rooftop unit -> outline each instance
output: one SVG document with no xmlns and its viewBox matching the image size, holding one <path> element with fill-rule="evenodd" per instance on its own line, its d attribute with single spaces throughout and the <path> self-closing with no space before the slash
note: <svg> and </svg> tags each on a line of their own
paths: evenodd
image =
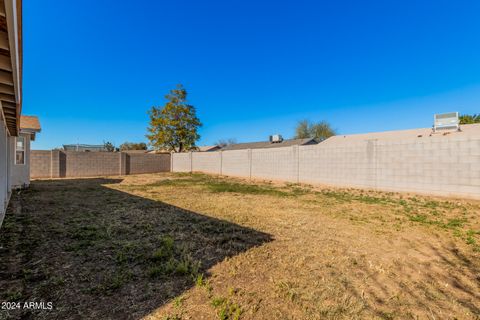
<svg viewBox="0 0 480 320">
<path fill-rule="evenodd" d="M 276 135 L 270 135 L 269 138 L 270 143 L 281 143 L 283 141 L 283 137 L 279 134 L 274 134 Z"/>
<path fill-rule="evenodd" d="M 460 130 L 459 123 L 460 125 L 459 117 L 459 113 L 457 112 L 450 112 L 452 113 L 436 114 L 434 116 L 434 122 L 433 131 L 436 132 L 439 130 L 445 130 L 454 129 L 458 131 Z"/>
</svg>

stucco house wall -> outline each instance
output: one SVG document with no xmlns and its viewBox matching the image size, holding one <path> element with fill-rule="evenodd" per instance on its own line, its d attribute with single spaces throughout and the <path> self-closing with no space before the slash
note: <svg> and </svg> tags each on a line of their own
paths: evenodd
<svg viewBox="0 0 480 320">
<path fill-rule="evenodd" d="M 22 68 L 23 62 L 22 39 L 22 0 L 2 0 L 0 3 L 0 23 L 2 26 L 2 36 L 0 40 L 2 48 L 2 62 L 0 66 L 1 72 L 2 95 L 0 97 L 0 227 L 1 227 L 5 213 L 11 190 L 12 183 L 11 179 L 12 175 L 11 171 L 13 167 L 11 163 L 11 149 L 10 144 L 14 136 L 18 135 L 19 131 L 19 122 L 22 109 Z"/>
<path fill-rule="evenodd" d="M 6 208 L 9 194 L 8 181 L 7 177 L 9 176 L 8 168 L 9 150 L 8 145 L 8 135 L 6 127 L 3 121 L 2 122 L 0 118 L 0 175 L 3 179 L 0 180 L 0 225 L 3 220 L 3 216 Z"/>
<path fill-rule="evenodd" d="M 9 142 L 10 154 L 10 162 L 12 165 L 12 169 L 10 173 L 10 176 L 12 188 L 24 188 L 29 186 L 30 182 L 30 152 L 31 138 L 30 134 L 22 134 L 22 133 L 18 135 L 24 137 L 25 145 L 25 158 L 24 164 L 17 164 L 15 161 L 15 148 L 17 137 L 11 137 Z"/>
</svg>

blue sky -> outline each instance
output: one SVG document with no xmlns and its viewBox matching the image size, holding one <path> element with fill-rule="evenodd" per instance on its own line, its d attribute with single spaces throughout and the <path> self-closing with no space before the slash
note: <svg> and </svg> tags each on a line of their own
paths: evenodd
<svg viewBox="0 0 480 320">
<path fill-rule="evenodd" d="M 221 138 L 236 138 L 238 142 L 265 140 L 269 134 L 278 133 L 290 138 L 299 119 L 327 120 L 342 134 L 401 129 L 431 126 L 434 113 L 453 111 L 464 113 L 480 113 L 480 1 L 252 1 L 186 1 L 182 0 L 160 1 L 139 0 L 135 1 L 91 0 L 78 1 L 24 0 L 24 89 L 23 114 L 39 116 L 43 128 L 32 148 L 49 149 L 67 143 L 99 143 L 111 141 L 118 145 L 126 141 L 146 141 L 147 111 L 152 105 L 164 105 L 164 95 L 178 83 L 184 84 L 203 124 L 199 145 L 210 144 Z"/>
</svg>

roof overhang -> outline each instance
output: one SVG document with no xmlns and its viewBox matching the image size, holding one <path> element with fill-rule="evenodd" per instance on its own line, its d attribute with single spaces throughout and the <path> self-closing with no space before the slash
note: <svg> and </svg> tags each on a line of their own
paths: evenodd
<svg viewBox="0 0 480 320">
<path fill-rule="evenodd" d="M 22 68 L 23 64 L 22 57 L 22 0 L 0 0 L 0 99 L 2 115 L 10 135 L 14 136 L 19 133 L 21 108 L 22 104 Z"/>
<path fill-rule="evenodd" d="M 35 140 L 36 134 L 36 133 L 40 131 L 38 130 L 24 129 L 20 129 L 20 134 L 30 135 L 30 139 L 33 141 Z"/>
</svg>

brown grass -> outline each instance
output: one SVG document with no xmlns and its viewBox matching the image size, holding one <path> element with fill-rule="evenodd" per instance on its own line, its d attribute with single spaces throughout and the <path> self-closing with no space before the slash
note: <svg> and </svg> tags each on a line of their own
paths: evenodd
<svg viewBox="0 0 480 320">
<path fill-rule="evenodd" d="M 0 301 L 52 301 L 55 309 L 42 311 L 20 310 L 0 313 L 0 317 L 47 318 L 67 318 L 232 319 L 345 319 L 358 318 L 401 319 L 409 318 L 442 319 L 446 318 L 473 319 L 480 317 L 480 202 L 348 189 L 316 188 L 307 185 L 260 183 L 196 174 L 151 174 L 112 179 L 92 179 L 35 181 L 29 190 L 15 195 L 0 234 Z"/>
</svg>

